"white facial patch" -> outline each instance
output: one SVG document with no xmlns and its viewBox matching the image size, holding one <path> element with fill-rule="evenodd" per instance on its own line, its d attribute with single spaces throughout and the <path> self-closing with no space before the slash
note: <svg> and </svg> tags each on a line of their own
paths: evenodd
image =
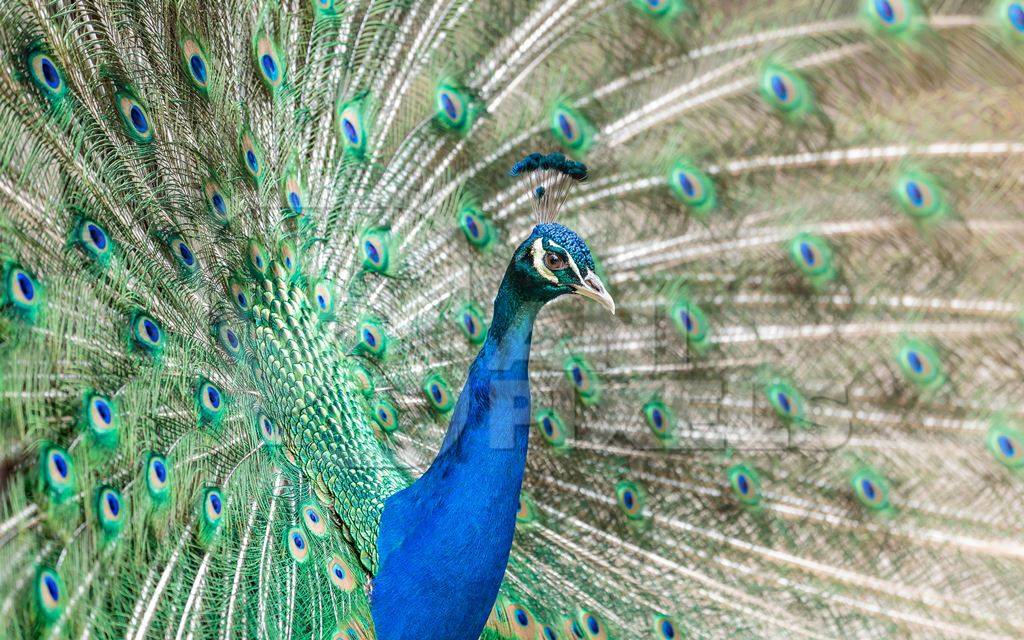
<svg viewBox="0 0 1024 640">
<path fill-rule="evenodd" d="M 559 282 L 556 275 L 544 265 L 543 258 L 545 254 L 545 250 L 543 246 L 543 238 L 537 238 L 533 244 L 532 251 L 533 266 L 542 277 L 556 284 Z"/>
<path fill-rule="evenodd" d="M 577 278 L 578 282 L 583 283 L 584 279 L 579 269 L 572 256 L 566 251 L 566 256 L 568 260 L 569 265 L 575 274 Z"/>
</svg>

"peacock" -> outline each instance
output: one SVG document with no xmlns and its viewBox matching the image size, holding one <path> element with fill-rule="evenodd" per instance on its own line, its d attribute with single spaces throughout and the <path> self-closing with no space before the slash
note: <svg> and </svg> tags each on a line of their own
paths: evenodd
<svg viewBox="0 0 1024 640">
<path fill-rule="evenodd" d="M 0 638 L 258 638 L 354 640 L 616 640 L 703 638 L 1022 638 L 1024 630 L 1024 3 L 1016 0 L 151 0 L 0 0 Z"/>
</svg>

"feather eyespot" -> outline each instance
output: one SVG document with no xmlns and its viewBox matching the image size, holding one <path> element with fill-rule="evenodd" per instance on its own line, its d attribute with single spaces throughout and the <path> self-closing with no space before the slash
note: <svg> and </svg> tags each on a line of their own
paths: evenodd
<svg viewBox="0 0 1024 640">
<path fill-rule="evenodd" d="M 115 536 L 119 534 L 124 525 L 126 516 L 126 506 L 122 494 L 112 487 L 103 487 L 97 492 L 96 509 L 101 527 L 108 536 Z"/>
<path fill-rule="evenodd" d="M 228 354 L 237 359 L 242 355 L 242 347 L 241 342 L 235 329 L 231 326 L 225 323 L 219 323 L 216 327 L 215 331 L 220 345 Z"/>
<path fill-rule="evenodd" d="M 290 555 L 295 562 L 299 564 L 305 563 L 308 559 L 310 553 L 309 544 L 302 530 L 297 527 L 292 527 L 286 533 L 285 540 Z"/>
<path fill-rule="evenodd" d="M 334 302 L 333 295 L 329 282 L 323 279 L 319 279 L 309 288 L 309 300 L 316 312 L 322 317 L 326 317 L 333 313 L 334 309 L 333 302 Z"/>
<path fill-rule="evenodd" d="M 458 100 L 453 98 L 449 92 L 441 90 L 438 96 L 438 104 L 440 112 L 446 116 L 451 123 L 456 124 L 461 117 L 462 107 Z"/>
<path fill-rule="evenodd" d="M 389 339 L 382 326 L 378 320 L 370 318 L 365 318 L 358 323 L 356 328 L 357 346 L 357 350 L 376 358 L 383 358 L 386 354 L 389 344 Z"/>
<path fill-rule="evenodd" d="M 552 409 L 539 409 L 536 414 L 535 419 L 535 423 L 541 435 L 549 445 L 556 449 L 562 449 L 566 447 L 568 435 L 567 430 L 562 419 L 556 410 Z"/>
<path fill-rule="evenodd" d="M 916 219 L 923 220 L 939 218 L 946 214 L 948 207 L 937 180 L 933 176 L 920 172 L 912 171 L 903 174 L 897 179 L 895 190 L 897 202 L 906 213 Z"/>
<path fill-rule="evenodd" d="M 93 442 L 100 447 L 110 448 L 117 447 L 119 432 L 116 407 L 110 399 L 95 393 L 87 393 L 84 399 L 84 407 L 82 423 Z"/>
<path fill-rule="evenodd" d="M 778 416 L 788 423 L 803 425 L 805 412 L 803 396 L 791 385 L 782 381 L 776 381 L 768 384 L 764 390 L 770 405 Z"/>
<path fill-rule="evenodd" d="M 66 95 L 67 91 L 64 75 L 55 58 L 45 51 L 39 48 L 30 48 L 25 57 L 25 63 L 33 83 L 50 103 L 55 103 Z"/>
<path fill-rule="evenodd" d="M 608 640 L 608 634 L 603 622 L 596 614 L 586 610 L 580 610 L 575 617 L 566 621 L 565 629 L 567 634 L 571 637 L 580 640 Z"/>
<path fill-rule="evenodd" d="M 654 399 L 647 402 L 643 407 L 643 412 L 648 425 L 655 437 L 662 441 L 669 441 L 675 436 L 675 417 L 669 407 L 659 400 Z"/>
<path fill-rule="evenodd" d="M 353 100 L 339 104 L 337 111 L 336 125 L 347 153 L 357 158 L 363 158 L 367 145 L 364 115 L 364 101 L 362 96 Z"/>
<path fill-rule="evenodd" d="M 74 463 L 69 453 L 64 449 L 55 445 L 51 445 L 42 449 L 40 453 L 40 468 L 43 484 L 48 490 L 51 496 L 55 501 L 60 502 L 74 490 L 75 480 Z"/>
<path fill-rule="evenodd" d="M 373 636 L 365 630 L 361 623 L 354 619 L 350 619 L 343 624 L 340 629 L 332 638 L 332 640 L 373 640 Z"/>
<path fill-rule="evenodd" d="M 564 362 L 564 371 L 568 380 L 572 385 L 580 401 L 587 405 L 595 404 L 600 401 L 601 393 L 600 385 L 596 374 L 586 359 L 581 356 L 571 356 Z"/>
<path fill-rule="evenodd" d="M 109 263 L 113 248 L 113 244 L 107 232 L 101 225 L 94 221 L 83 217 L 76 225 L 72 240 L 75 245 L 82 250 L 84 254 L 103 267 Z"/>
<path fill-rule="evenodd" d="M 727 476 L 730 487 L 736 499 L 747 506 L 754 506 L 759 504 L 761 500 L 760 480 L 756 470 L 744 464 L 737 464 L 727 468 Z"/>
<path fill-rule="evenodd" d="M 248 313 L 251 305 L 251 299 L 248 289 L 244 286 L 240 280 L 233 278 L 229 283 L 229 290 L 231 299 L 238 311 L 242 312 L 243 314 Z"/>
<path fill-rule="evenodd" d="M 691 3 L 686 0 L 633 0 L 633 5 L 639 8 L 643 13 L 657 22 L 666 26 L 682 14 L 687 13 L 693 14 Z"/>
<path fill-rule="evenodd" d="M 230 217 L 230 207 L 227 195 L 216 180 L 210 179 L 205 181 L 204 186 L 204 191 L 209 212 L 212 218 L 220 224 L 228 224 Z"/>
<path fill-rule="evenodd" d="M 557 132 L 567 143 L 571 144 L 576 140 L 579 135 L 578 126 L 571 114 L 565 111 L 561 110 L 555 112 L 553 124 Z"/>
<path fill-rule="evenodd" d="M 1005 19 L 1011 28 L 1018 34 L 1024 34 L 1024 5 L 1020 2 L 1009 2 L 1005 8 Z"/>
<path fill-rule="evenodd" d="M 154 453 L 150 453 L 147 458 L 146 467 L 146 478 L 147 490 L 151 498 L 156 502 L 160 503 L 166 500 L 170 492 L 170 465 L 168 461 L 164 456 Z"/>
<path fill-rule="evenodd" d="M 220 421 L 226 409 L 227 399 L 219 388 L 211 382 L 204 379 L 200 379 L 197 389 L 196 394 L 200 420 L 208 423 Z"/>
<path fill-rule="evenodd" d="M 252 180 L 258 185 L 262 180 L 266 172 L 263 160 L 263 156 L 254 136 L 248 129 L 244 129 L 239 138 L 239 151 L 241 163 Z"/>
<path fill-rule="evenodd" d="M 313 5 L 318 15 L 325 16 L 332 16 L 336 13 L 335 4 L 336 0 L 312 0 Z"/>
<path fill-rule="evenodd" d="M 641 520 L 644 516 L 644 509 L 645 495 L 641 488 L 633 482 L 624 480 L 617 484 L 615 489 L 618 506 L 628 519 L 633 520 Z"/>
<path fill-rule="evenodd" d="M 684 171 L 677 172 L 677 181 L 684 196 L 689 199 L 698 201 L 703 198 L 703 191 L 699 180 L 695 180 L 693 176 Z"/>
<path fill-rule="evenodd" d="M 816 286 L 824 285 L 834 277 L 835 273 L 832 250 L 827 241 L 823 238 L 806 233 L 800 233 L 789 242 L 789 253 L 792 260 L 804 275 Z"/>
<path fill-rule="evenodd" d="M 816 110 L 814 94 L 811 87 L 801 75 L 794 71 L 776 64 L 767 64 L 763 69 L 759 85 L 760 92 L 764 100 L 772 107 L 782 114 L 792 119 L 799 119 Z"/>
<path fill-rule="evenodd" d="M 372 228 L 367 230 L 361 235 L 360 242 L 362 252 L 364 257 L 363 265 L 367 270 L 384 274 L 388 273 L 392 260 L 391 237 L 389 231 L 384 228 Z"/>
<path fill-rule="evenodd" d="M 351 367 L 352 372 L 359 389 L 364 396 L 368 397 L 372 396 L 374 389 L 374 383 L 368 371 L 359 363 L 353 363 Z"/>
<path fill-rule="evenodd" d="M 824 239 L 808 234 L 800 234 L 793 239 L 790 244 L 790 255 L 799 268 L 809 276 L 816 277 L 826 276 L 833 270 L 831 249 Z"/>
<path fill-rule="evenodd" d="M 905 339 L 900 346 L 897 356 L 899 366 L 903 373 L 908 379 L 924 389 L 931 389 L 941 386 L 945 380 L 942 365 L 938 354 L 932 346 L 922 341 L 914 339 Z"/>
<path fill-rule="evenodd" d="M 1014 469 L 1024 468 L 1024 435 L 1019 430 L 1012 428 L 1001 421 L 995 421 L 990 428 L 987 437 L 988 448 L 997 461 L 1009 468 Z"/>
<path fill-rule="evenodd" d="M 673 167 L 669 175 L 669 185 L 674 196 L 691 211 L 699 216 L 703 216 L 714 210 L 718 205 L 717 192 L 714 184 L 706 173 L 694 164 L 686 160 L 679 160 Z"/>
<path fill-rule="evenodd" d="M 113 411 L 112 406 L 107 399 L 98 396 L 93 396 L 89 402 L 91 421 L 95 430 L 102 431 L 109 430 L 113 422 Z"/>
<path fill-rule="evenodd" d="M 914 210 L 926 210 L 932 205 L 933 197 L 931 190 L 928 185 L 922 183 L 912 179 L 905 180 L 904 190 L 907 201 Z"/>
<path fill-rule="evenodd" d="M 37 570 L 35 578 L 35 601 L 38 611 L 47 622 L 54 622 L 59 618 L 64 608 L 65 592 L 65 586 L 61 577 L 54 569 L 47 567 L 42 567 Z"/>
<path fill-rule="evenodd" d="M 1006 458 L 1010 458 L 1015 456 L 1017 447 L 1011 438 L 1005 435 L 1000 435 L 997 439 L 997 447 L 1000 454 Z"/>
<path fill-rule="evenodd" d="M 496 233 L 491 222 L 485 213 L 473 206 L 468 205 L 461 208 L 458 214 L 458 220 L 459 226 L 470 245 L 481 250 L 490 247 L 496 239 Z"/>
<path fill-rule="evenodd" d="M 583 116 L 580 112 L 564 104 L 559 104 L 551 111 L 551 131 L 555 138 L 565 147 L 578 156 L 585 154 L 592 142 L 592 126 Z"/>
<path fill-rule="evenodd" d="M 285 177 L 283 182 L 282 195 L 285 207 L 288 212 L 294 216 L 298 216 L 303 214 L 305 202 L 304 194 L 305 190 L 297 172 L 293 170 Z"/>
<path fill-rule="evenodd" d="M 249 265 L 255 274 L 260 275 L 266 274 L 269 264 L 269 259 L 265 250 L 261 244 L 254 240 L 250 240 L 248 247 L 248 259 Z"/>
<path fill-rule="evenodd" d="M 885 478 L 871 469 L 860 469 L 853 474 L 850 481 L 854 494 L 860 503 L 873 510 L 883 510 L 889 507 L 889 486 Z"/>
<path fill-rule="evenodd" d="M 805 86 L 800 78 L 791 72 L 775 66 L 770 66 L 765 71 L 762 78 L 762 93 L 770 104 L 782 111 L 791 111 L 799 108 L 804 98 L 803 93 Z"/>
<path fill-rule="evenodd" d="M 116 93 L 114 99 L 120 117 L 126 131 L 133 140 L 140 143 L 147 143 L 153 140 L 154 133 L 153 124 L 146 108 L 138 98 L 128 90 L 124 89 Z"/>
<path fill-rule="evenodd" d="M 353 591 L 357 585 L 356 575 L 342 556 L 338 554 L 335 554 L 328 559 L 326 568 L 328 576 L 334 586 L 343 592 L 348 593 Z"/>
<path fill-rule="evenodd" d="M 186 275 L 191 275 L 197 271 L 199 266 L 197 257 L 188 242 L 179 236 L 174 236 L 169 239 L 167 245 L 172 257 L 178 265 L 182 273 Z"/>
<path fill-rule="evenodd" d="M 516 603 L 512 603 L 505 606 L 504 612 L 509 621 L 514 637 L 521 640 L 536 640 L 537 634 L 537 624 L 531 611 L 524 605 Z"/>
<path fill-rule="evenodd" d="M 224 514 L 224 499 L 219 489 L 215 488 L 207 488 L 204 492 L 201 504 L 204 517 L 207 523 L 218 526 Z"/>
<path fill-rule="evenodd" d="M 865 0 L 864 10 L 867 14 L 871 27 L 877 32 L 890 35 L 904 34 L 914 30 L 922 15 L 921 11 L 914 0 Z"/>
<path fill-rule="evenodd" d="M 253 41 L 253 51 L 258 71 L 264 83 L 271 92 L 276 92 L 282 87 L 286 76 L 286 67 L 281 51 L 275 42 L 270 37 L 265 32 Z"/>
<path fill-rule="evenodd" d="M 670 305 L 669 316 L 677 330 L 686 342 L 688 346 L 693 348 L 698 354 L 703 353 L 710 345 L 709 337 L 710 327 L 705 313 L 701 307 L 687 297 L 681 295 Z"/>
<path fill-rule="evenodd" d="M 200 509 L 200 525 L 197 533 L 200 543 L 208 546 L 219 533 L 226 510 L 226 504 L 224 496 L 218 487 L 206 487 L 203 491 L 199 505 Z"/>
<path fill-rule="evenodd" d="M 436 89 L 435 96 L 436 119 L 444 129 L 464 133 L 469 129 L 472 123 L 472 108 L 469 96 L 463 91 L 449 84 L 443 84 Z"/>
<path fill-rule="evenodd" d="M 456 312 L 455 317 L 456 323 L 462 333 L 471 344 L 480 344 L 486 338 L 487 326 L 482 314 L 477 306 L 472 303 L 466 303 Z"/>
<path fill-rule="evenodd" d="M 397 430 L 399 426 L 397 410 L 390 402 L 382 398 L 377 401 L 373 408 L 373 418 L 377 425 L 386 433 L 391 433 Z"/>
<path fill-rule="evenodd" d="M 282 442 L 282 434 L 280 428 L 265 414 L 259 413 L 256 417 L 256 429 L 264 443 L 269 447 L 274 447 L 279 446 Z"/>
<path fill-rule="evenodd" d="M 187 37 L 179 41 L 183 67 L 186 75 L 194 87 L 204 96 L 208 93 L 210 81 L 210 65 L 203 47 L 195 38 Z"/>
<path fill-rule="evenodd" d="M 31 302 L 35 294 L 35 286 L 33 283 L 31 278 L 25 273 L 18 273 L 15 277 L 17 281 L 16 287 L 14 289 L 16 295 L 20 297 L 20 302 L 27 303 Z"/>
<path fill-rule="evenodd" d="M 136 312 L 133 317 L 131 324 L 134 344 L 143 352 L 154 357 L 160 355 L 165 345 L 166 338 L 163 330 L 155 318 L 143 312 Z"/>
<path fill-rule="evenodd" d="M 516 519 L 519 524 L 527 524 L 536 521 L 537 516 L 535 506 L 530 498 L 525 492 L 521 492 L 519 497 L 518 506 L 516 514 Z"/>
<path fill-rule="evenodd" d="M 422 386 L 422 390 L 428 402 L 435 411 L 442 413 L 449 411 L 454 404 L 452 393 L 446 380 L 439 374 L 432 374 L 425 379 Z"/>
<path fill-rule="evenodd" d="M 301 512 L 303 523 L 310 533 L 319 538 L 324 538 L 327 534 L 327 523 L 316 504 L 308 503 L 301 507 Z"/>
<path fill-rule="evenodd" d="M 284 269 L 286 274 L 290 276 L 299 273 L 300 261 L 295 244 L 291 239 L 280 243 L 278 251 L 278 262 Z"/>
<path fill-rule="evenodd" d="M 5 266 L 4 306 L 13 313 L 30 322 L 35 320 L 43 304 L 43 293 L 39 281 L 26 269 L 17 263 L 9 262 Z"/>
<path fill-rule="evenodd" d="M 655 15 L 661 15 L 671 4 L 670 0 L 645 0 L 644 4 L 649 12 Z"/>
<path fill-rule="evenodd" d="M 655 637 L 665 640 L 675 640 L 679 637 L 679 631 L 677 623 L 673 619 L 668 616 L 659 614 L 654 616 L 653 627 Z"/>
</svg>

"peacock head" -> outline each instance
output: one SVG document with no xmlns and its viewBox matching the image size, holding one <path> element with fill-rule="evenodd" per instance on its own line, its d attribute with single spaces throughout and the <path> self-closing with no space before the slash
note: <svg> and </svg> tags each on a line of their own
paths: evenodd
<svg viewBox="0 0 1024 640">
<path fill-rule="evenodd" d="M 615 303 L 596 273 L 594 260 L 586 243 L 578 234 L 563 225 L 552 222 L 536 225 L 531 234 L 517 249 L 509 268 L 513 284 L 522 297 L 544 303 L 566 294 L 576 294 L 598 302 L 614 314 Z"/>
<path fill-rule="evenodd" d="M 561 153 L 547 154 L 531 153 L 515 164 L 510 171 L 511 176 L 518 177 L 529 188 L 529 197 L 538 222 L 531 234 L 517 249 L 508 271 L 519 294 L 525 298 L 545 303 L 565 294 L 576 294 L 597 301 L 614 314 L 615 308 L 614 302 L 596 273 L 595 262 L 585 241 L 577 233 L 554 221 L 574 184 L 588 179 L 586 164 L 568 159 Z"/>
</svg>

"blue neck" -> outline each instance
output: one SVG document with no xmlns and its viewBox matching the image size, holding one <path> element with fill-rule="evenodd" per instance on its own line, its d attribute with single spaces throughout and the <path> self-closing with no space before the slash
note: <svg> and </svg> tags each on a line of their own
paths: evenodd
<svg viewBox="0 0 1024 640">
<path fill-rule="evenodd" d="M 447 457 L 452 446 L 457 445 L 456 449 L 479 461 L 499 452 L 507 453 L 509 448 L 522 451 L 521 459 L 508 471 L 515 474 L 520 482 L 525 462 L 530 394 L 528 380 L 529 360 L 534 322 L 544 302 L 522 299 L 506 275 L 495 298 L 491 325 L 486 339 L 470 370 L 462 394 L 475 391 L 492 393 L 492 389 L 498 393 L 494 400 L 510 401 L 527 409 L 526 423 L 509 418 L 505 420 L 469 420 L 456 408 L 440 452 L 433 466 Z M 460 397 L 460 402 L 471 414 L 477 414 L 484 407 L 472 406 Z M 471 434 L 486 429 L 488 438 L 471 438 Z M 491 446 L 466 450 L 466 444 L 486 444 Z M 460 462 L 471 462 L 465 458 Z"/>
<path fill-rule="evenodd" d="M 502 283 L 495 299 L 491 325 L 483 347 L 478 358 L 490 358 L 495 365 L 505 365 L 498 368 L 505 369 L 514 366 L 521 366 L 524 375 L 528 369 L 530 349 L 534 322 L 543 304 L 537 301 L 523 299 L 506 278 Z"/>
<path fill-rule="evenodd" d="M 518 295 L 512 266 L 496 296 L 489 334 L 466 379 L 441 449 L 427 472 L 416 483 L 386 500 L 377 546 L 383 562 L 374 580 L 372 607 L 378 639 L 395 640 L 422 636 L 422 632 L 444 620 L 446 634 L 435 637 L 460 640 L 479 637 L 503 578 L 514 536 L 519 497 L 526 462 L 530 413 L 528 366 L 533 324 L 543 302 Z"/>
</svg>

